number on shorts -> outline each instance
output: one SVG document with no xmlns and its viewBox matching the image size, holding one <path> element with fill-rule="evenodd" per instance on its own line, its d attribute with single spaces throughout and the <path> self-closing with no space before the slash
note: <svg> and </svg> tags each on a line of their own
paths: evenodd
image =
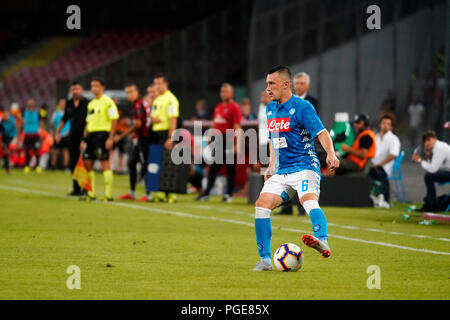
<svg viewBox="0 0 450 320">
<path fill-rule="evenodd" d="M 308 189 L 308 180 L 303 180 L 302 183 L 302 192 L 306 192 Z"/>
</svg>

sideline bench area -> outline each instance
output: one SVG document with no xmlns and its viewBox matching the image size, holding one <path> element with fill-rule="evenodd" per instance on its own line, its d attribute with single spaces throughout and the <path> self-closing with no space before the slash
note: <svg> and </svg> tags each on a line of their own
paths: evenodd
<svg viewBox="0 0 450 320">
<path fill-rule="evenodd" d="M 446 214 L 428 213 L 424 213 L 422 216 L 423 219 L 430 220 L 436 220 L 441 221 L 450 222 L 450 215 Z"/>
</svg>

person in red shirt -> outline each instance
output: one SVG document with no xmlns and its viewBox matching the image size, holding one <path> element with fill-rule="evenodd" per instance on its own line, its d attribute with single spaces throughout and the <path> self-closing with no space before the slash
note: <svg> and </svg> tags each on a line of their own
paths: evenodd
<svg viewBox="0 0 450 320">
<path fill-rule="evenodd" d="M 130 180 L 130 191 L 126 194 L 119 196 L 119 199 L 126 199 L 135 200 L 136 198 L 135 190 L 137 181 L 137 164 L 140 163 L 142 169 L 141 176 L 144 177 L 147 171 L 148 156 L 149 150 L 149 139 L 150 117 L 150 107 L 145 100 L 139 97 L 139 91 L 136 84 L 130 84 L 125 87 L 125 90 L 128 101 L 132 103 L 132 114 L 133 126 L 128 130 L 115 137 L 116 142 L 127 136 L 134 135 L 133 140 L 133 147 L 128 164 Z M 138 199 L 138 201 L 150 201 L 150 191 L 146 190 L 146 195 Z"/>
<path fill-rule="evenodd" d="M 239 105 L 233 100 L 234 96 L 234 90 L 230 83 L 225 83 L 221 85 L 220 96 L 222 102 L 217 105 L 214 111 L 213 118 L 213 128 L 218 130 L 222 133 L 223 149 L 223 163 L 225 163 L 227 174 L 227 190 L 223 197 L 223 202 L 231 202 L 235 184 L 236 168 L 236 161 L 231 164 L 226 163 L 227 146 L 226 139 L 226 131 L 229 129 L 236 130 L 241 128 L 241 122 L 242 114 Z M 214 162 L 209 169 L 207 187 L 202 194 L 199 195 L 198 200 L 203 201 L 208 201 L 210 192 L 214 185 L 217 175 L 223 164 Z M 236 154 L 236 144 L 229 144 L 234 146 L 233 150 L 228 151 Z"/>
</svg>

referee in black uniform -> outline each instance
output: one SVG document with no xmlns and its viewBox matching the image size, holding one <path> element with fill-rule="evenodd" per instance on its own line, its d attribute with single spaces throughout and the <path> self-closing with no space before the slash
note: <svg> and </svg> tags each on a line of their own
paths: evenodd
<svg viewBox="0 0 450 320">
<path fill-rule="evenodd" d="M 67 121 L 71 122 L 69 138 L 70 168 L 73 173 L 80 154 L 80 144 L 82 140 L 84 130 L 86 123 L 87 107 L 89 100 L 82 96 L 83 92 L 83 88 L 79 82 L 73 82 L 70 87 L 70 91 L 72 98 L 67 102 L 65 112 L 57 130 L 55 138 L 56 142 L 59 143 L 61 139 L 60 133 Z M 73 181 L 73 191 L 68 195 L 75 196 L 79 196 L 83 194 L 83 192 L 75 179 Z"/>
</svg>

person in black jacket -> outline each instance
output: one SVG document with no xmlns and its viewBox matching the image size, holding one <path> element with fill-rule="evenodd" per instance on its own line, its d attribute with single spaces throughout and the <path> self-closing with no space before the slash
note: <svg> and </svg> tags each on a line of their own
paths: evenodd
<svg viewBox="0 0 450 320">
<path fill-rule="evenodd" d="M 314 107 L 315 108 L 317 113 L 319 114 L 319 103 L 318 99 L 308 94 L 308 91 L 310 87 L 310 77 L 307 73 L 303 72 L 299 72 L 301 73 L 297 73 L 294 77 L 294 94 L 301 98 L 306 100 L 310 102 Z"/>
<path fill-rule="evenodd" d="M 80 154 L 80 144 L 82 140 L 84 130 L 86 123 L 87 107 L 89 100 L 82 96 L 83 92 L 83 88 L 79 82 L 73 82 L 70 87 L 70 92 L 72 97 L 66 104 L 65 112 L 57 130 L 55 137 L 57 144 L 61 139 L 61 131 L 66 123 L 69 121 L 71 122 L 69 137 L 69 144 L 70 162 L 69 166 L 72 172 L 73 173 Z M 73 191 L 68 195 L 75 196 L 80 196 L 85 192 L 81 189 L 76 180 L 73 180 Z"/>
<path fill-rule="evenodd" d="M 301 98 L 310 102 L 315 108 L 317 113 L 319 114 L 319 100 L 307 93 L 310 87 L 310 76 L 304 72 L 299 72 L 294 77 L 294 94 Z M 301 206 L 298 201 L 297 195 L 288 202 L 283 204 L 281 209 L 280 214 L 286 214 L 293 215 L 293 202 L 297 204 L 299 215 L 305 215 L 305 210 Z"/>
</svg>

